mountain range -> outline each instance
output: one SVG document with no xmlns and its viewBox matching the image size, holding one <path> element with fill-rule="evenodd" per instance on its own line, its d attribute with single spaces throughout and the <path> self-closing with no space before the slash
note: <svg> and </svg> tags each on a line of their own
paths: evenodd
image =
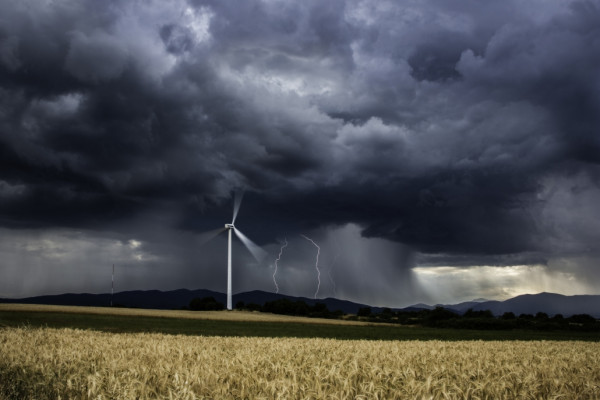
<svg viewBox="0 0 600 400">
<path fill-rule="evenodd" d="M 127 291 L 115 293 L 112 300 L 114 305 L 136 308 L 161 309 L 178 309 L 189 305 L 190 301 L 195 298 L 213 297 L 219 302 L 226 304 L 226 294 L 204 289 L 191 290 L 183 289 L 169 291 L 150 290 L 142 291 Z M 302 301 L 311 306 L 317 303 L 326 303 L 328 310 L 339 310 L 349 314 L 356 314 L 359 308 L 369 306 L 349 301 L 332 298 L 318 299 L 312 299 L 304 297 L 297 297 L 256 290 L 233 295 L 233 305 L 241 301 L 247 304 L 253 303 L 262 305 L 266 302 L 282 299 L 287 299 L 291 301 Z M 67 294 L 38 296 L 18 299 L 0 298 L 0 303 L 16 303 L 89 306 L 109 306 L 111 302 L 111 293 L 97 294 L 83 293 L 79 294 L 69 293 Z M 384 308 L 372 307 L 372 312 L 379 312 Z"/>
<path fill-rule="evenodd" d="M 466 312 L 470 308 L 475 311 L 484 310 L 490 310 L 495 315 L 501 315 L 506 312 L 512 312 L 517 315 L 524 314 L 535 314 L 538 312 L 544 312 L 550 316 L 561 314 L 566 317 L 576 314 L 588 314 L 600 319 L 600 295 L 579 295 L 567 296 L 559 294 L 543 292 L 538 294 L 528 294 L 522 295 L 503 301 L 490 301 L 468 302 L 451 305 L 443 305 L 443 307 L 462 313 Z"/>
<path fill-rule="evenodd" d="M 475 311 L 484 310 L 490 310 L 495 315 L 501 315 L 506 312 L 512 312 L 517 315 L 544 312 L 550 316 L 561 314 L 566 317 L 576 314 L 588 314 L 600 319 L 600 295 L 582 295 L 568 296 L 552 293 L 539 293 L 522 295 L 503 301 L 497 301 L 481 299 L 455 304 L 438 304 L 434 306 L 423 304 L 416 304 L 405 308 L 393 309 L 395 311 L 416 311 L 424 309 L 431 309 L 440 306 L 463 315 L 469 308 Z M 177 309 L 187 306 L 193 298 L 214 297 L 218 302 L 226 303 L 226 294 L 203 289 L 192 290 L 182 289 L 169 291 L 150 290 L 142 291 L 127 291 L 115 293 L 112 299 L 114 305 L 137 308 L 168 309 Z M 349 314 L 356 314 L 360 308 L 371 306 L 334 298 L 316 299 L 297 297 L 255 290 L 233 295 L 233 305 L 241 301 L 247 304 L 253 303 L 262 305 L 266 302 L 281 299 L 287 299 L 291 301 L 301 300 L 310 305 L 317 303 L 325 303 L 328 309 L 332 311 L 339 310 Z M 111 294 L 70 293 L 66 294 L 38 296 L 18 299 L 0 299 L 0 303 L 16 303 L 91 306 L 109 306 L 111 302 Z M 371 307 L 374 314 L 382 311 L 383 307 Z"/>
</svg>

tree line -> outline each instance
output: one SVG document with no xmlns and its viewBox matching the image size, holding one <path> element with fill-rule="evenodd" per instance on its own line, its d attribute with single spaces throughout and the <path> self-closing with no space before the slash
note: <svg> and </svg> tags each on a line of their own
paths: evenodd
<svg viewBox="0 0 600 400">
<path fill-rule="evenodd" d="M 340 310 L 330 311 L 324 303 L 317 303 L 310 305 L 301 300 L 279 299 L 262 304 L 237 302 L 235 308 L 240 310 L 255 311 L 277 314 L 318 318 L 328 318 L 376 322 L 395 323 L 405 325 L 416 325 L 440 328 L 495 330 L 525 329 L 544 330 L 561 330 L 600 331 L 600 321 L 587 314 L 578 314 L 567 317 L 557 314 L 551 317 L 543 312 L 516 315 L 511 312 L 506 312 L 500 316 L 496 316 L 489 310 L 477 310 L 469 309 L 463 314 L 441 307 L 437 307 L 431 310 L 423 309 L 412 311 L 395 311 L 389 308 L 384 308 L 376 312 L 370 307 L 360 308 L 356 314 L 347 314 Z M 226 307 L 212 297 L 194 298 L 189 305 L 189 309 L 198 311 L 217 310 L 222 310 Z"/>
</svg>

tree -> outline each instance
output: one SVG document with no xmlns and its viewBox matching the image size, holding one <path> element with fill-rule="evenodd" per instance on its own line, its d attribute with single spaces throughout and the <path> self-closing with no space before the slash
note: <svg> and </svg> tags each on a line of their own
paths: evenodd
<svg viewBox="0 0 600 400">
<path fill-rule="evenodd" d="M 547 320 L 549 317 L 547 313 L 541 312 L 537 312 L 535 316 L 535 319 L 540 320 Z"/>
<path fill-rule="evenodd" d="M 470 308 L 465 312 L 464 317 L 467 318 L 493 318 L 493 313 L 489 310 L 481 310 L 475 311 L 471 308 Z"/>
<path fill-rule="evenodd" d="M 363 308 L 359 308 L 357 315 L 361 317 L 370 317 L 372 312 L 371 307 L 361 307 Z"/>
<path fill-rule="evenodd" d="M 516 319 L 516 317 L 514 313 L 512 312 L 505 312 L 501 317 L 501 319 L 506 320 L 512 320 Z"/>
<path fill-rule="evenodd" d="M 299 300 L 294 302 L 288 299 L 280 299 L 272 301 L 266 302 L 262 308 L 263 311 L 272 313 L 276 314 L 291 315 L 298 315 L 303 316 L 308 314 L 310 310 L 309 306 L 303 301 Z"/>
<path fill-rule="evenodd" d="M 299 300 L 295 302 L 294 313 L 295 315 L 304 316 L 308 315 L 310 310 L 309 306 L 303 301 Z"/>
<path fill-rule="evenodd" d="M 325 318 L 329 317 L 329 311 L 325 303 L 317 303 L 311 308 L 310 312 L 310 316 L 313 317 Z"/>
<path fill-rule="evenodd" d="M 312 308 L 312 312 L 329 312 L 325 303 L 315 303 L 313 307 Z"/>
<path fill-rule="evenodd" d="M 192 299 L 189 306 L 190 310 L 199 311 L 222 310 L 226 307 L 221 303 L 216 301 L 214 297 L 210 296 L 212 297 L 196 298 Z"/>
<path fill-rule="evenodd" d="M 428 320 L 433 322 L 451 319 L 457 317 L 457 314 L 449 310 L 439 306 L 433 310 L 432 309 L 427 318 Z"/>
<path fill-rule="evenodd" d="M 389 320 L 393 318 L 394 317 L 394 313 L 390 308 L 386 307 L 385 308 L 384 307 L 379 315 L 379 318 L 386 320 Z"/>
<path fill-rule="evenodd" d="M 295 308 L 293 302 L 287 299 L 280 299 L 272 301 L 264 303 L 263 310 L 266 312 L 270 312 L 275 314 L 294 315 L 295 313 Z"/>
<path fill-rule="evenodd" d="M 587 314 L 576 314 L 568 318 L 569 322 L 583 324 L 592 324 L 596 322 L 596 319 L 591 316 Z"/>
</svg>

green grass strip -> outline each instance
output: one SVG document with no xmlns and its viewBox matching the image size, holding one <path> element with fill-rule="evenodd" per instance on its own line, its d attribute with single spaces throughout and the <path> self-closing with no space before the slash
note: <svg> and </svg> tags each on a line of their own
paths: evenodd
<svg viewBox="0 0 600 400">
<path fill-rule="evenodd" d="M 20 326 L 85 329 L 119 333 L 134 333 L 141 332 L 190 335 L 219 336 L 274 337 L 322 338 L 329 338 L 345 340 L 446 340 L 450 341 L 463 340 L 571 340 L 600 341 L 600 334 L 592 332 L 576 332 L 554 331 L 547 332 L 518 330 L 508 331 L 450 329 L 379 325 L 359 326 L 287 322 L 226 321 L 136 316 L 105 315 L 78 313 L 13 311 L 0 311 L 0 327 L 16 327 Z"/>
</svg>

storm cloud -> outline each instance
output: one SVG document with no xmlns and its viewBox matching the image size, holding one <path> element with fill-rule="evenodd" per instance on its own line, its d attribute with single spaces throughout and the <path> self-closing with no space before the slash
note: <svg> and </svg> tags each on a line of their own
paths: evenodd
<svg viewBox="0 0 600 400">
<path fill-rule="evenodd" d="M 166 286 L 178 287 L 193 270 L 202 287 L 221 289 L 221 269 L 211 267 L 225 250 L 201 258 L 194 250 L 196 235 L 229 222 L 234 191 L 246 191 L 239 219 L 240 229 L 272 254 L 278 252 L 280 239 L 308 232 L 331 244 L 334 231 L 348 240 L 346 246 L 370 248 L 369 262 L 356 255 L 343 262 L 348 271 L 344 297 L 390 304 L 409 297 L 411 267 L 537 265 L 549 272 L 578 270 L 578 277 L 598 281 L 600 223 L 596 221 L 600 202 L 600 9 L 594 1 L 403 1 L 189 1 L 105 2 L 60 0 L 43 2 L 25 0 L 0 4 L 0 221 L 3 236 L 25 240 L 33 235 L 84 235 L 70 241 L 73 248 L 81 249 L 81 237 L 96 238 L 108 248 L 113 239 L 127 247 L 132 239 L 142 242 L 138 250 L 153 254 L 144 264 L 149 271 L 164 267 L 164 276 L 178 275 Z M 380 299 L 372 297 L 373 288 L 360 288 L 355 277 L 368 273 L 381 286 L 397 273 L 397 286 Z M 261 272 L 247 272 L 238 289 L 270 289 L 270 265 Z M 312 282 L 287 292 L 306 295 L 315 291 Z M 16 276 L 23 262 L 13 261 L 6 275 Z M 126 258 L 116 247 L 109 251 Z"/>
</svg>

